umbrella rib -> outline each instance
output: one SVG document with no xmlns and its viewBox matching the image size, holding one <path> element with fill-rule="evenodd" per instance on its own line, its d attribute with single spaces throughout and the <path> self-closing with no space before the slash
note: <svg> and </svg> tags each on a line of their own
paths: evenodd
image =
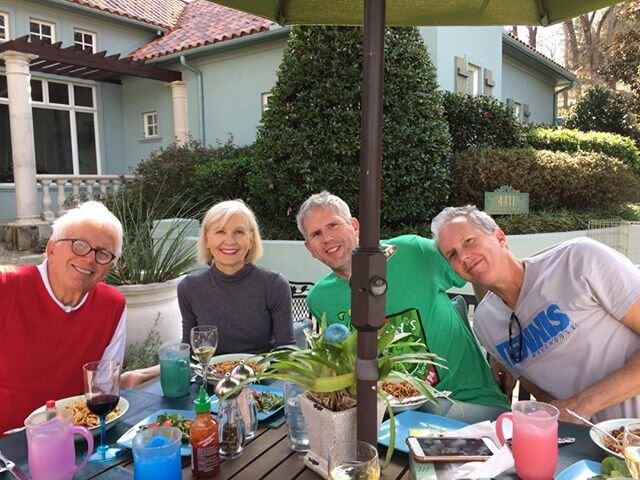
<svg viewBox="0 0 640 480">
<path fill-rule="evenodd" d="M 286 22 L 288 2 L 288 0 L 278 0 L 277 6 L 277 10 L 276 15 L 277 21 L 280 25 L 284 26 Z"/>
<path fill-rule="evenodd" d="M 539 18 L 540 22 L 544 24 L 548 24 L 548 19 L 545 23 L 545 18 L 547 17 L 548 13 L 546 10 L 546 6 L 545 5 L 544 0 L 537 0 L 536 2 L 538 10 Z"/>
</svg>

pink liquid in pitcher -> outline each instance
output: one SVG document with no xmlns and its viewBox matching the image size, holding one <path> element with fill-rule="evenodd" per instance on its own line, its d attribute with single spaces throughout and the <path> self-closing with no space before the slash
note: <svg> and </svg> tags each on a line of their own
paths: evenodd
<svg viewBox="0 0 640 480">
<path fill-rule="evenodd" d="M 66 422 L 59 418 L 55 418 L 38 427 L 38 431 L 30 434 L 28 441 L 28 458 L 29 468 L 33 479 L 62 480 L 72 479 L 75 462 L 75 455 L 74 442 L 72 437 L 73 433 Z"/>
<path fill-rule="evenodd" d="M 518 426 L 514 427 L 512 450 L 516 465 L 516 473 L 522 480 L 549 480 L 553 479 L 557 463 L 558 454 L 557 435 L 557 422 L 550 422 L 544 425 L 540 424 L 534 424 L 536 418 L 551 418 L 550 413 L 543 411 L 538 411 L 525 415 L 519 412 L 514 412 L 514 419 Z"/>
</svg>

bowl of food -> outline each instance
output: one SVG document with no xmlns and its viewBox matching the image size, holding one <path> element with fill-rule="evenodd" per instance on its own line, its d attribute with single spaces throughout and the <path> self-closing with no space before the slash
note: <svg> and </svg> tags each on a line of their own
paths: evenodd
<svg viewBox="0 0 640 480">
<path fill-rule="evenodd" d="M 391 407 L 394 413 L 399 413 L 404 411 L 417 409 L 427 402 L 428 398 L 420 393 L 416 388 L 407 381 L 386 380 L 382 384 L 381 388 L 387 395 Z"/>
<path fill-rule="evenodd" d="M 252 368 L 256 373 L 262 370 L 262 366 L 257 363 L 263 358 L 257 355 L 240 353 L 238 354 L 229 354 L 216 356 L 210 359 L 207 369 L 207 379 L 209 383 L 217 383 L 227 372 L 231 372 L 241 361 L 245 361 L 245 364 Z M 202 377 L 202 370 L 200 365 L 195 365 L 194 370 L 195 374 Z"/>
<path fill-rule="evenodd" d="M 610 454 L 622 459 L 624 459 L 622 452 L 622 444 L 625 424 L 638 422 L 638 418 L 622 418 L 620 419 L 613 419 L 604 421 L 596 424 L 597 427 L 607 432 L 618 440 L 618 443 L 617 443 L 594 428 L 591 428 L 589 432 L 592 441 L 601 448 Z"/>
<path fill-rule="evenodd" d="M 93 435 L 98 434 L 100 430 L 100 425 L 99 418 L 89 410 L 86 404 L 86 399 L 84 395 L 80 395 L 61 399 L 56 401 L 56 409 L 69 409 L 73 414 L 72 419 L 74 425 L 86 427 Z M 109 429 L 125 414 L 129 407 L 129 403 L 124 397 L 120 397 L 116 408 L 106 416 L 105 429 Z M 45 405 L 31 412 L 33 413 L 45 412 Z"/>
</svg>

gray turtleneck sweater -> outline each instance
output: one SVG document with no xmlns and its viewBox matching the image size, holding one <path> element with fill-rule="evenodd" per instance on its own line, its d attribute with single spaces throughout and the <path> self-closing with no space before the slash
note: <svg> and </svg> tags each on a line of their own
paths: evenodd
<svg viewBox="0 0 640 480">
<path fill-rule="evenodd" d="M 207 269 L 193 273 L 184 278 L 178 286 L 178 300 L 182 316 L 183 342 L 189 343 L 191 328 L 198 325 L 214 325 L 218 327 L 218 345 L 216 355 L 232 353 L 264 353 L 280 345 L 294 344 L 291 303 L 291 292 L 287 279 L 280 273 L 252 264 L 247 264 L 237 274 L 227 275 L 212 266 Z"/>
</svg>

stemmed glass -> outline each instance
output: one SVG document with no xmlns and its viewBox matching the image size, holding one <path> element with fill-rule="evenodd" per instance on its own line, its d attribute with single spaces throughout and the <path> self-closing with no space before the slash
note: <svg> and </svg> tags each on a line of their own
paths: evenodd
<svg viewBox="0 0 640 480">
<path fill-rule="evenodd" d="M 623 444 L 623 454 L 628 468 L 634 480 L 640 478 L 640 422 L 634 422 L 626 425 L 624 429 Z"/>
<path fill-rule="evenodd" d="M 199 361 L 202 373 L 203 383 L 206 386 L 208 364 L 210 360 L 214 355 L 217 348 L 218 338 L 218 330 L 216 326 L 194 326 L 190 332 L 190 341 L 193 352 Z"/>
<path fill-rule="evenodd" d="M 88 409 L 100 418 L 100 444 L 89 460 L 91 462 L 103 462 L 108 461 L 121 454 L 123 450 L 119 447 L 105 444 L 105 422 L 107 414 L 114 410 L 119 401 L 119 392 L 121 363 L 113 361 L 100 361 L 87 363 L 83 367 L 83 372 L 85 396 Z"/>
<path fill-rule="evenodd" d="M 340 441 L 333 445 L 329 451 L 329 480 L 379 480 L 380 476 L 380 469 L 377 451 L 375 447 L 368 443 L 361 441 Z"/>
</svg>

